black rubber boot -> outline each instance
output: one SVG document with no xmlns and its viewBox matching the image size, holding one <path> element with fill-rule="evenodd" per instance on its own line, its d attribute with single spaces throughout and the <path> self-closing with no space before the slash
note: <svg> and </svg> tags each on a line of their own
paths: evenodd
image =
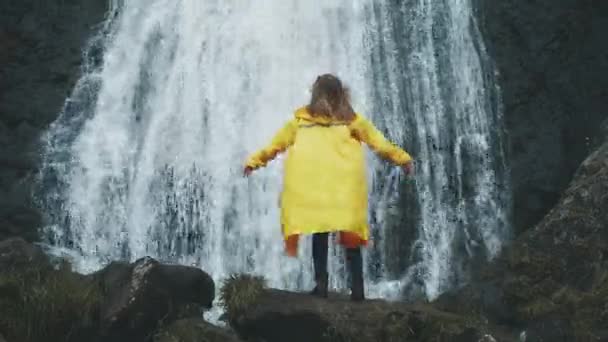
<svg viewBox="0 0 608 342">
<path fill-rule="evenodd" d="M 328 274 L 327 270 L 328 248 L 328 233 L 319 233 L 313 235 L 312 244 L 313 242 L 312 251 L 316 285 L 310 294 L 326 298 L 328 297 Z"/>
<path fill-rule="evenodd" d="M 362 301 L 365 299 L 364 290 L 363 267 L 363 263 L 362 256 L 360 248 L 346 249 L 347 261 L 351 277 L 351 301 Z"/>
<path fill-rule="evenodd" d="M 327 298 L 328 296 L 328 275 L 326 272 L 325 274 L 321 274 L 315 277 L 316 285 L 312 291 L 309 293 L 312 295 L 318 296 L 323 298 Z"/>
</svg>

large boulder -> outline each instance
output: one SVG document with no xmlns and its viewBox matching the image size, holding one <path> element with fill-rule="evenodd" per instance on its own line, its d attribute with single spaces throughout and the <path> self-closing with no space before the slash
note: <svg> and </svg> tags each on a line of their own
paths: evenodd
<svg viewBox="0 0 608 342">
<path fill-rule="evenodd" d="M 477 282 L 458 291 L 446 294 L 438 300 L 437 305 L 443 309 L 458 313 L 479 312 L 497 322 L 510 325 L 524 331 L 528 341 L 594 341 L 608 341 L 608 258 L 608 143 L 606 141 L 582 163 L 570 185 L 557 204 L 541 222 L 518 238 L 497 261 L 483 268 L 477 276 Z"/>
<path fill-rule="evenodd" d="M 208 274 L 197 268 L 177 265 L 166 265 L 150 258 L 143 258 L 132 264 L 120 263 L 113 263 L 91 276 L 101 285 L 103 296 L 101 307 L 101 335 L 110 340 L 138 341 L 145 340 L 162 322 L 169 322 L 178 318 L 196 315 L 202 315 L 202 308 L 211 308 L 215 293 L 215 286 L 213 280 Z"/>
<path fill-rule="evenodd" d="M 238 276 L 227 281 L 222 290 L 222 302 L 226 309 L 226 318 L 242 338 L 247 340 L 273 342 L 286 341 L 301 342 L 316 341 L 320 342 L 327 341 L 377 342 L 390 341 L 440 341 L 463 342 L 492 341 L 493 328 L 477 317 L 458 315 L 440 311 L 427 304 L 409 304 L 376 300 L 370 300 L 358 303 L 333 293 L 328 300 L 301 293 L 296 293 L 266 288 L 262 279 L 246 276 Z"/>
<path fill-rule="evenodd" d="M 238 342 L 241 340 L 234 333 L 226 329 L 215 326 L 207 322 L 201 318 L 190 318 L 176 321 L 160 330 L 154 337 L 154 342 Z"/>
</svg>

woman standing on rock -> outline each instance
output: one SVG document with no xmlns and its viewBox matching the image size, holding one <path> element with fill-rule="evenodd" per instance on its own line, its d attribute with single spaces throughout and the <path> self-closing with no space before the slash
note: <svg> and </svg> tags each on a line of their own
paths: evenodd
<svg viewBox="0 0 608 342">
<path fill-rule="evenodd" d="M 328 234 L 334 232 L 339 233 L 339 243 L 346 248 L 347 262 L 351 277 L 351 300 L 364 300 L 363 267 L 361 246 L 366 246 L 369 236 L 368 216 L 368 193 L 365 157 L 362 143 L 366 144 L 381 156 L 404 168 L 406 174 L 412 173 L 412 159 L 408 153 L 391 143 L 376 129 L 372 123 L 353 111 L 348 90 L 337 77 L 327 74 L 318 77 L 313 86 L 310 104 L 297 110 L 294 117 L 277 133 L 269 146 L 252 155 L 247 162 L 243 173 L 248 176 L 256 169 L 263 167 L 280 153 L 287 150 L 288 154 L 285 167 L 283 192 L 281 198 L 281 218 L 282 230 L 285 240 L 286 253 L 290 256 L 297 256 L 298 237 L 302 234 L 313 234 L 313 257 L 316 285 L 312 293 L 327 298 L 328 288 L 327 260 L 328 254 Z"/>
</svg>

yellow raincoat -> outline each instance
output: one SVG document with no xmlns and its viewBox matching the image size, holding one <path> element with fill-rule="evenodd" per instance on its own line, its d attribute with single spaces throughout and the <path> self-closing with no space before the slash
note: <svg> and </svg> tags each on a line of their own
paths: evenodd
<svg viewBox="0 0 608 342">
<path fill-rule="evenodd" d="M 381 156 L 397 165 L 404 165 L 412 160 L 408 153 L 388 141 L 374 126 L 370 121 L 359 115 L 351 122 L 340 122 L 328 117 L 312 117 L 304 107 L 297 110 L 294 117 L 276 134 L 270 145 L 254 154 L 248 159 L 246 166 L 256 169 L 264 166 L 281 152 L 288 150 L 285 164 L 283 190 L 281 198 L 281 221 L 283 233 L 286 241 L 295 235 L 329 232 L 347 232 L 354 233 L 365 243 L 369 237 L 368 214 L 368 191 L 364 150 L 361 143 L 365 143 Z"/>
</svg>

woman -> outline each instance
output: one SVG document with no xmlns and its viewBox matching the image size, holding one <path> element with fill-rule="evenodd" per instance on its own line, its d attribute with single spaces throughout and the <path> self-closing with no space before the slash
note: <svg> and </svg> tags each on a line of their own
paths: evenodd
<svg viewBox="0 0 608 342">
<path fill-rule="evenodd" d="M 298 237 L 302 234 L 313 234 L 313 257 L 316 285 L 312 294 L 327 298 L 328 286 L 327 262 L 328 250 L 328 234 L 334 232 L 339 233 L 339 243 L 346 248 L 347 263 L 351 276 L 351 299 L 357 301 L 364 300 L 363 269 L 361 246 L 366 246 L 369 236 L 367 213 L 368 207 L 368 194 L 365 157 L 362 143 L 366 144 L 381 156 L 404 169 L 407 175 L 412 172 L 412 159 L 408 153 L 391 143 L 367 120 L 353 111 L 348 91 L 337 77 L 327 74 L 318 77 L 313 86 L 311 101 L 307 106 L 297 110 L 294 117 L 277 133 L 269 146 L 252 155 L 247 161 L 244 172 L 247 177 L 255 170 L 264 166 L 282 152 L 288 150 L 284 174 L 284 186 L 281 198 L 281 221 L 287 255 L 297 256 Z"/>
</svg>

